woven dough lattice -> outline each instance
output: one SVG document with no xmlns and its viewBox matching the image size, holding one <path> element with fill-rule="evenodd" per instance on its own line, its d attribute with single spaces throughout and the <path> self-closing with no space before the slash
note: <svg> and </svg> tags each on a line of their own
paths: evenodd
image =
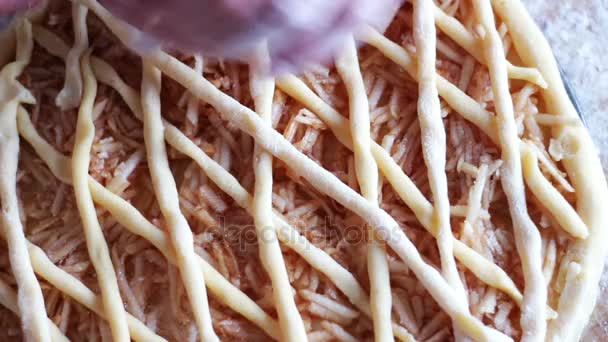
<svg viewBox="0 0 608 342">
<path fill-rule="evenodd" d="M 606 184 L 589 138 L 566 96 L 550 48 L 518 0 L 412 1 L 402 4 L 387 28 L 365 27 L 347 39 L 332 67 L 314 66 L 299 74 L 269 78 L 266 46 L 262 43 L 249 65 L 153 50 L 140 57 L 124 47 L 139 32 L 116 18 L 94 0 L 54 1 L 16 20 L 10 32 L 16 43 L 16 57 L 0 71 L 0 196 L 5 246 L 0 271 L 2 339 L 135 341 L 192 340 L 387 341 L 442 341 L 446 340 L 509 341 L 575 340 L 579 337 L 594 304 L 603 254 Z"/>
</svg>

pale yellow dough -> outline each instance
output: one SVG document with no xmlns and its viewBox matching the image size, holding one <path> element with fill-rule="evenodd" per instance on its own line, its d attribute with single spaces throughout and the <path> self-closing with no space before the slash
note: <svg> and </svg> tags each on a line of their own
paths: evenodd
<svg viewBox="0 0 608 342">
<path fill-rule="evenodd" d="M 84 87 L 81 106 L 78 115 L 75 147 L 72 155 L 71 172 L 77 206 L 82 219 L 82 224 L 87 243 L 87 248 L 99 280 L 102 294 L 103 306 L 108 314 L 108 319 L 112 332 L 113 338 L 118 341 L 128 341 L 130 337 L 125 318 L 126 313 L 118 286 L 116 275 L 110 256 L 108 246 L 100 226 L 87 182 L 90 159 L 90 152 L 93 142 L 95 129 L 92 117 L 92 111 L 97 89 L 97 83 L 90 66 L 90 52 L 86 53 L 81 62 L 81 68 L 84 79 Z"/>
<path fill-rule="evenodd" d="M 336 67 L 345 84 L 349 98 L 350 116 L 350 127 L 353 148 L 355 155 L 355 163 L 356 173 L 363 197 L 374 205 L 378 206 L 378 168 L 371 152 L 369 104 L 360 70 L 354 38 L 348 38 L 343 51 L 336 61 Z M 392 301 L 391 297 L 390 276 L 384 242 L 376 237 L 371 226 L 368 230 L 369 239 L 367 255 L 370 284 L 370 296 L 372 316 L 374 324 L 374 337 L 376 341 L 390 341 L 394 339 L 391 324 Z"/>
<path fill-rule="evenodd" d="M 35 103 L 33 95 L 16 80 L 30 61 L 33 47 L 31 24 L 27 19 L 20 19 L 17 24 L 16 30 L 17 48 L 15 61 L 3 67 L 0 72 L 0 196 L 1 208 L 0 221 L 2 233 L 7 243 L 10 263 L 18 288 L 18 301 L 19 310 L 23 318 L 25 337 L 32 340 L 47 341 L 51 339 L 43 296 L 40 285 L 35 276 L 30 262 L 27 256 L 27 248 L 25 235 L 19 212 L 19 206 L 17 194 L 17 177 L 19 154 L 19 138 L 16 130 L 17 124 L 17 111 L 20 103 Z"/>
<path fill-rule="evenodd" d="M 179 206 L 179 197 L 173 176 L 169 167 L 163 135 L 164 129 L 160 111 L 160 98 L 161 76 L 159 71 L 153 66 L 144 61 L 142 87 L 142 104 L 144 128 L 144 137 L 153 186 L 160 209 L 168 225 L 169 234 L 172 245 L 176 253 L 177 265 L 184 280 L 185 287 L 192 302 L 192 308 L 200 333 L 201 341 L 219 341 L 213 329 L 203 274 L 196 270 L 196 258 L 193 245 L 193 238 L 191 230 Z"/>
<path fill-rule="evenodd" d="M 546 314 L 547 290 L 542 271 L 541 238 L 538 229 L 528 214 L 522 170 L 520 153 L 512 99 L 510 95 L 506 59 L 501 39 L 497 30 L 494 17 L 489 0 L 474 0 L 473 4 L 476 18 L 485 32 L 482 38 L 489 69 L 496 110 L 496 124 L 498 131 L 498 136 L 502 152 L 501 180 L 509 205 L 511 215 L 514 225 L 514 235 L 517 249 L 520 256 L 525 282 L 525 286 L 520 323 L 522 328 L 522 342 L 542 341 L 546 333 Z"/>
<path fill-rule="evenodd" d="M 305 327 L 295 302 L 286 267 L 274 227 L 272 207 L 272 185 L 273 181 L 272 168 L 272 156 L 257 144 L 254 149 L 254 164 L 255 184 L 252 213 L 256 227 L 260 252 L 260 258 L 271 279 L 281 333 L 281 339 L 288 341 L 307 341 Z M 264 43 L 258 49 L 254 66 L 251 71 L 251 82 L 250 87 L 256 110 L 262 119 L 269 125 L 271 124 L 272 109 L 275 86 L 273 79 L 267 75 L 270 65 L 270 58 Z"/>
</svg>

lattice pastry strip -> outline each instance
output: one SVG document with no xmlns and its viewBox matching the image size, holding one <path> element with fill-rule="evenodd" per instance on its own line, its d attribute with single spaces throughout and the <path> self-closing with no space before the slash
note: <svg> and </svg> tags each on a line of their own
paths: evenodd
<svg viewBox="0 0 608 342">
<path fill-rule="evenodd" d="M 281 329 L 282 340 L 291 341 L 306 341 L 306 331 L 301 317 L 296 305 L 284 260 L 274 226 L 272 208 L 272 186 L 273 182 L 272 165 L 272 155 L 263 150 L 257 143 L 254 148 L 254 165 L 255 185 L 252 212 L 255 224 L 259 247 L 259 254 L 263 265 L 270 278 L 273 289 L 273 295 Z M 266 45 L 262 44 L 258 49 L 254 66 L 251 67 L 250 87 L 256 110 L 267 125 L 271 125 L 272 108 L 275 84 L 273 79 L 266 75 L 270 69 L 270 62 Z"/>
<path fill-rule="evenodd" d="M 66 60 L 65 77 L 65 82 L 63 87 L 60 91 L 55 99 L 55 103 L 60 109 L 65 110 L 76 108 L 80 103 L 83 91 L 83 77 L 80 68 L 80 59 L 89 45 L 87 27 L 86 23 L 88 8 L 73 2 L 72 9 L 74 36 L 74 44 L 67 54 Z"/>
<path fill-rule="evenodd" d="M 130 339 L 129 332 L 126 322 L 126 312 L 121 297 L 117 282 L 116 274 L 110 256 L 108 246 L 100 226 L 87 182 L 91 148 L 93 143 L 95 128 L 92 117 L 92 113 L 97 87 L 97 83 L 90 66 L 90 51 L 83 56 L 81 63 L 81 68 L 84 80 L 82 100 L 79 109 L 75 135 L 76 139 L 72 154 L 71 171 L 76 202 L 81 218 L 89 255 L 98 277 L 102 294 L 103 306 L 107 313 L 107 317 L 112 333 L 113 338 L 118 341 L 126 341 Z"/>
<path fill-rule="evenodd" d="M 474 0 L 475 15 L 484 32 L 482 39 L 491 79 L 498 131 L 498 136 L 502 151 L 501 182 L 508 201 L 511 215 L 513 221 L 515 241 L 522 264 L 525 285 L 522 309 L 521 325 L 523 332 L 522 341 L 535 341 L 544 339 L 546 332 L 546 314 L 547 290 L 542 272 L 541 239 L 538 229 L 528 214 L 523 179 L 518 137 L 512 100 L 509 89 L 506 60 L 500 37 L 495 27 L 494 15 L 489 0 Z"/>
<path fill-rule="evenodd" d="M 369 103 L 359 65 L 357 52 L 354 38 L 349 37 L 341 54 L 336 61 L 336 67 L 346 87 L 349 98 L 350 116 L 350 128 L 355 159 L 355 166 L 357 178 L 363 197 L 374 205 L 378 206 L 378 168 L 371 151 L 370 119 L 369 114 Z M 372 316 L 374 325 L 374 335 L 376 341 L 390 341 L 394 339 L 391 327 L 391 318 L 392 304 L 389 269 L 384 242 L 376 236 L 372 228 L 368 227 L 369 241 L 367 245 L 367 252 L 368 272 L 370 280 L 370 296 Z"/>
<path fill-rule="evenodd" d="M 170 238 L 176 254 L 177 265 L 179 269 L 190 300 L 201 338 L 207 341 L 220 341 L 213 329 L 203 273 L 198 272 L 192 232 L 179 206 L 179 197 L 174 179 L 169 167 L 163 134 L 164 129 L 160 111 L 160 100 L 161 74 L 155 67 L 144 61 L 141 99 L 142 103 L 144 130 L 144 137 L 148 162 L 154 189 L 159 206 L 167 224 Z"/>
<path fill-rule="evenodd" d="M 436 232 L 436 238 L 439 251 L 443 276 L 454 290 L 459 300 L 468 305 L 468 297 L 461 280 L 453 255 L 453 236 L 450 221 L 450 207 L 446 169 L 447 149 L 445 128 L 443 124 L 436 82 L 436 57 L 437 41 L 433 8 L 433 2 L 429 0 L 414 0 L 413 31 L 418 56 L 417 63 L 418 89 L 419 95 L 417 103 L 418 117 L 420 124 L 420 131 L 423 157 L 428 171 L 428 177 L 434 204 L 432 220 L 432 230 Z M 461 340 L 464 334 L 456 328 L 455 333 L 456 340 Z"/>
<path fill-rule="evenodd" d="M 440 255 L 442 270 L 444 277 L 462 299 L 467 302 L 465 292 L 453 257 L 453 240 L 452 229 L 450 225 L 450 207 L 447 184 L 447 176 L 445 171 L 446 157 L 446 135 L 441 116 L 439 98 L 436 83 L 436 37 L 434 17 L 432 10 L 432 1 L 422 0 L 415 0 L 414 5 L 414 37 L 418 53 L 417 68 L 419 98 L 417 104 L 418 118 L 421 128 L 422 152 L 428 171 L 428 176 L 434 203 L 434 210 L 432 218 L 432 230 L 436 232 L 436 237 Z"/>
<path fill-rule="evenodd" d="M 2 230 L 8 246 L 10 264 L 19 289 L 18 306 L 23 318 L 25 335 L 31 340 L 50 341 L 51 337 L 47 323 L 47 318 L 42 291 L 33 271 L 27 255 L 26 240 L 19 213 L 19 206 L 16 189 L 19 154 L 19 138 L 16 128 L 16 120 L 19 103 L 35 103 L 33 96 L 16 80 L 31 59 L 33 45 L 31 25 L 27 19 L 23 19 L 18 22 L 16 30 L 17 44 L 16 61 L 5 66 L 0 72 L 0 200 L 2 209 L 1 218 Z"/>
</svg>

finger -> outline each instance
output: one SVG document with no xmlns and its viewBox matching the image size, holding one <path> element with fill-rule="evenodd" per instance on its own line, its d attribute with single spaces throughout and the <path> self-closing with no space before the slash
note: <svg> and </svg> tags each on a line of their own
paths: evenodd
<svg viewBox="0 0 608 342">
<path fill-rule="evenodd" d="M 21 10 L 33 7 L 37 1 L 31 0 L 0 0 L 0 15 L 7 15 L 19 10 Z"/>
</svg>

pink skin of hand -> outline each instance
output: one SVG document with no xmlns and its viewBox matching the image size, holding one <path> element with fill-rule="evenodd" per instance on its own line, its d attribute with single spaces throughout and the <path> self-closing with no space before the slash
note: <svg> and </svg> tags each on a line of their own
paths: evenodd
<svg viewBox="0 0 608 342">
<path fill-rule="evenodd" d="M 10 25 L 14 16 L 16 12 L 30 8 L 34 6 L 37 2 L 37 0 L 0 0 L 0 33 Z"/>
<path fill-rule="evenodd" d="M 199 52 L 205 55 L 237 59 L 249 57 L 260 42 L 267 40 L 274 74 L 296 70 L 308 64 L 328 61 L 342 43 L 344 38 L 364 23 L 382 27 L 399 0 L 99 0 L 103 5 L 116 15 L 146 33 L 138 41 L 134 41 L 130 47 L 141 52 L 159 45 L 187 52 Z M 32 6 L 37 0 L 0 0 L 0 16 Z"/>
<path fill-rule="evenodd" d="M 20 5 L 22 5 L 23 1 L 15 0 L 0 0 L 0 15 L 8 14 L 20 8 Z"/>
<path fill-rule="evenodd" d="M 160 42 L 166 47 L 170 47 L 189 52 L 201 52 L 206 55 L 233 58 L 246 58 L 262 40 L 267 39 L 274 73 L 297 70 L 307 64 L 328 61 L 340 46 L 345 36 L 355 30 L 362 24 L 370 24 L 381 27 L 387 20 L 399 0 L 102 0 L 103 4 L 115 14 L 148 34 L 141 42 L 134 42 L 134 49 L 145 49 Z"/>
<path fill-rule="evenodd" d="M 10 15 L 16 11 L 26 9 L 32 7 L 38 0 L 0 0 L 0 15 Z"/>
</svg>

